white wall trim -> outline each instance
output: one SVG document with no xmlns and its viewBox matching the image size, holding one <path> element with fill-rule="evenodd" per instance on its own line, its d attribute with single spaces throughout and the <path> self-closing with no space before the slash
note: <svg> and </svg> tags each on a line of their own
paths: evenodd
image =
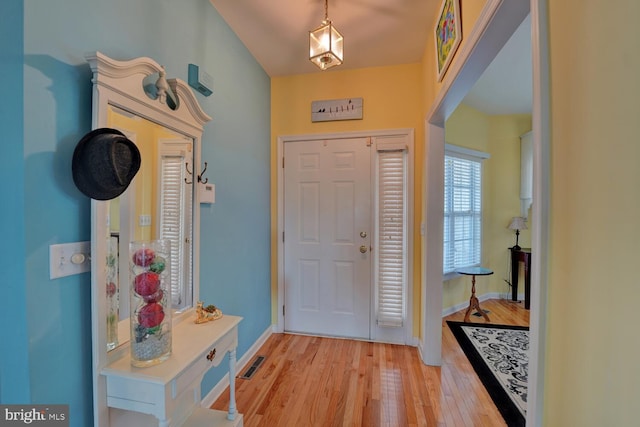
<svg viewBox="0 0 640 427">
<path fill-rule="evenodd" d="M 470 157 L 475 160 L 477 159 L 482 160 L 488 159 L 491 157 L 489 153 L 460 146 L 452 144 L 445 143 L 445 153 L 452 153 L 460 155 L 467 157 Z"/>
<path fill-rule="evenodd" d="M 270 325 L 263 333 L 244 354 L 236 363 L 236 372 L 241 373 L 245 366 L 255 357 L 262 346 L 272 334 L 274 329 Z M 201 401 L 201 406 L 205 408 L 210 408 L 214 403 L 222 394 L 230 384 L 228 375 L 224 375 L 222 378 Z"/>
<path fill-rule="evenodd" d="M 278 136 L 278 143 L 317 140 L 350 138 L 373 137 L 379 137 L 399 135 L 405 135 L 413 132 L 413 128 L 396 128 L 392 129 L 386 129 L 367 131 L 353 131 L 334 133 L 300 134 L 302 135 L 286 135 Z"/>
<path fill-rule="evenodd" d="M 277 247 L 277 321 L 274 326 L 279 334 L 284 332 L 284 244 L 282 236 L 284 232 L 284 169 L 282 164 L 284 156 L 284 142 L 289 140 L 294 137 L 278 136 L 277 141 L 277 157 L 276 161 L 277 177 L 277 204 L 276 208 L 277 226 L 277 233 L 276 235 Z"/>
<path fill-rule="evenodd" d="M 537 255 L 532 257 L 530 336 L 530 354 L 528 380 L 528 406 L 526 425 L 536 427 L 543 426 L 547 324 L 548 266 L 550 223 L 550 119 L 550 84 L 548 26 L 548 0 L 531 0 L 532 53 L 533 83 L 533 100 L 532 119 L 534 162 L 533 185 L 534 190 L 533 195 L 532 215 L 535 226 L 532 233 L 532 252 Z"/>
<path fill-rule="evenodd" d="M 425 126 L 425 131 L 423 199 L 423 228 L 424 232 L 422 236 L 422 278 L 421 282 L 422 308 L 421 317 L 422 321 L 421 354 L 422 360 L 426 365 L 440 366 L 442 355 L 442 325 L 441 316 L 443 301 L 443 228 L 444 216 L 443 211 L 444 189 L 444 127 L 432 125 L 427 122 Z"/>
</svg>

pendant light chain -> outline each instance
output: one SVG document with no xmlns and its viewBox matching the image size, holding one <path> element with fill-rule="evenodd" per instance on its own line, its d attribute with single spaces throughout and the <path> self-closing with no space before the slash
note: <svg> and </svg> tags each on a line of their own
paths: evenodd
<svg viewBox="0 0 640 427">
<path fill-rule="evenodd" d="M 328 21 L 328 0 L 325 0 L 325 21 Z"/>
</svg>

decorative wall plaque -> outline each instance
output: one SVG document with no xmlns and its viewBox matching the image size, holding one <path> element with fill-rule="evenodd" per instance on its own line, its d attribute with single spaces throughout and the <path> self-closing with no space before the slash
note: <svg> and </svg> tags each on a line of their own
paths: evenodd
<svg viewBox="0 0 640 427">
<path fill-rule="evenodd" d="M 312 122 L 347 120 L 353 120 L 362 119 L 363 115 L 363 98 L 349 98 L 345 99 L 312 101 L 311 108 L 311 116 Z"/>
</svg>

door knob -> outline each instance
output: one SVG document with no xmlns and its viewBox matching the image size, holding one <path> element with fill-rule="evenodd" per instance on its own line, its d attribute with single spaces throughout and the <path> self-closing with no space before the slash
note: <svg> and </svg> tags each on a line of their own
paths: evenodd
<svg viewBox="0 0 640 427">
<path fill-rule="evenodd" d="M 368 249 L 366 245 L 361 245 L 359 249 L 362 254 L 366 253 Z"/>
<path fill-rule="evenodd" d="M 367 232 L 365 231 L 361 231 L 360 233 L 360 237 L 362 238 L 366 238 L 367 236 Z"/>
</svg>

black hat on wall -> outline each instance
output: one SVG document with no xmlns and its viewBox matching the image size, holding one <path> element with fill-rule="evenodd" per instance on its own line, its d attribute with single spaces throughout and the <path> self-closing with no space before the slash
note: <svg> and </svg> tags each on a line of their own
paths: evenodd
<svg viewBox="0 0 640 427">
<path fill-rule="evenodd" d="M 109 200 L 117 197 L 125 191 L 140 168 L 141 158 L 139 148 L 121 132 L 115 129 L 105 128 L 99 128 L 88 133 L 79 141 L 74 151 L 72 162 L 73 179 L 78 189 L 84 194 L 93 199 L 100 200 Z"/>
</svg>

